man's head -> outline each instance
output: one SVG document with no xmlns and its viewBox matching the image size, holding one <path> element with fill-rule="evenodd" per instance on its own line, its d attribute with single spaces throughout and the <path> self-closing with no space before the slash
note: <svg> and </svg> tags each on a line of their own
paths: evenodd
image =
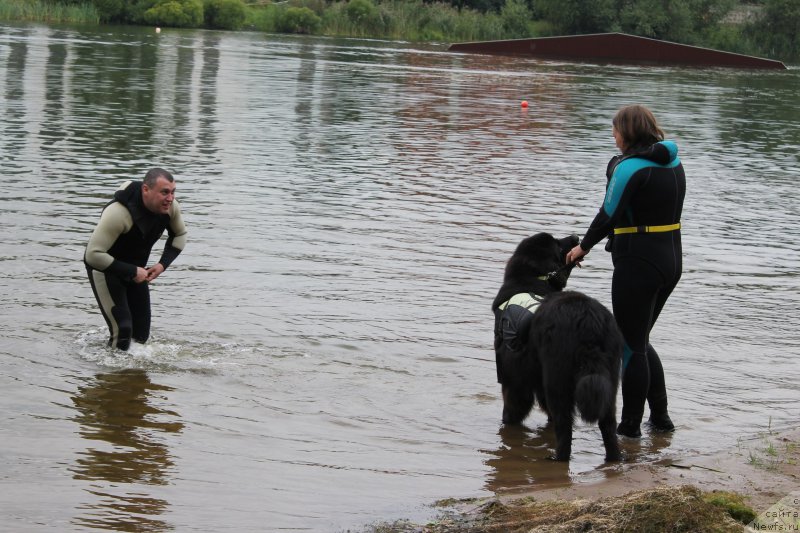
<svg viewBox="0 0 800 533">
<path fill-rule="evenodd" d="M 143 180 L 142 193 L 142 199 L 144 204 L 147 209 L 154 213 L 161 214 L 167 214 L 173 202 L 176 188 L 173 176 L 167 171 L 161 168 L 153 168 L 148 171 Z"/>
</svg>

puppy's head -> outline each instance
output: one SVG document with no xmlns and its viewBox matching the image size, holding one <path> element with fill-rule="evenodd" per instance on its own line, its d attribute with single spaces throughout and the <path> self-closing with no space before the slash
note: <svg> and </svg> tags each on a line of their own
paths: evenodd
<svg viewBox="0 0 800 533">
<path fill-rule="evenodd" d="M 566 265 L 566 255 L 579 241 L 577 235 L 571 235 L 558 240 L 548 233 L 538 233 L 521 241 L 508 263 L 506 267 L 505 278 L 525 279 L 536 278 L 547 276 L 548 283 L 556 290 L 563 289 L 574 265 Z"/>
</svg>

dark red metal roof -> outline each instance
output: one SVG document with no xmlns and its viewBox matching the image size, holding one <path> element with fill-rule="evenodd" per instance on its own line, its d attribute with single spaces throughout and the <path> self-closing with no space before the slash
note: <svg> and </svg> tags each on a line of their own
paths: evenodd
<svg viewBox="0 0 800 533">
<path fill-rule="evenodd" d="M 722 67 L 764 69 L 786 69 L 785 65 L 779 61 L 705 48 L 619 33 L 596 34 L 463 43 L 457 43 L 450 46 L 448 50 L 454 52 L 476 53 L 495 55 L 513 55 L 562 60 L 661 65 L 715 66 Z"/>
</svg>

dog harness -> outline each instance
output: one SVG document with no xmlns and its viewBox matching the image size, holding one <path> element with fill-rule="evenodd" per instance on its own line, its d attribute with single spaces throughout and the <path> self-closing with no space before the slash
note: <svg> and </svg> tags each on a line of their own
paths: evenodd
<svg viewBox="0 0 800 533">
<path fill-rule="evenodd" d="M 506 308 L 511 305 L 515 305 L 523 308 L 532 313 L 535 311 L 538 306 L 543 300 L 543 298 L 532 293 L 520 293 L 513 296 L 507 301 L 500 305 L 498 309 L 505 311 Z"/>
<path fill-rule="evenodd" d="M 543 300 L 541 296 L 531 293 L 517 293 L 507 301 L 498 306 L 495 312 L 495 341 L 497 372 L 498 382 L 502 383 L 501 359 L 500 352 L 510 356 L 522 357 L 528 336 L 528 331 L 534 313 Z"/>
<path fill-rule="evenodd" d="M 534 313 L 543 300 L 541 296 L 531 293 L 520 293 L 513 296 L 506 302 L 497 307 L 498 321 L 496 325 L 497 333 L 505 346 L 513 351 L 518 351 L 522 349 L 527 339 L 527 329 Z"/>
</svg>

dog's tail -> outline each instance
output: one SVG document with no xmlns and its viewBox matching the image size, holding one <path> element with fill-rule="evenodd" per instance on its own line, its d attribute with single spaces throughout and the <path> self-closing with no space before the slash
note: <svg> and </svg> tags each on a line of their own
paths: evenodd
<svg viewBox="0 0 800 533">
<path fill-rule="evenodd" d="M 615 411 L 615 392 L 613 384 L 610 378 L 604 373 L 588 373 L 581 376 L 576 383 L 575 396 L 575 404 L 580 415 L 583 420 L 590 423 L 596 423 L 604 414 Z"/>
</svg>

